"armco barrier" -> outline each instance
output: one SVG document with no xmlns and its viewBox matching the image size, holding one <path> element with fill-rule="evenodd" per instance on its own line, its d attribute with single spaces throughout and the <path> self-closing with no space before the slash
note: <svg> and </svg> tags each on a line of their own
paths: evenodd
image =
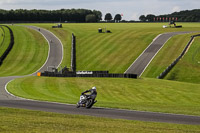
<svg viewBox="0 0 200 133">
<path fill-rule="evenodd" d="M 11 28 L 5 25 L 1 25 L 9 29 L 10 35 L 10 43 L 8 47 L 1 57 L 0 58 L 0 66 L 2 64 L 4 60 L 7 56 L 11 50 L 14 44 L 14 36 L 12 31 Z"/>
<path fill-rule="evenodd" d="M 200 36 L 200 34 L 196 34 L 198 35 L 191 36 L 191 38 L 189 42 L 188 43 L 179 57 L 171 64 L 156 78 L 161 79 L 163 79 L 171 70 L 178 62 L 185 54 L 188 48 L 192 42 L 194 38 L 195 37 Z"/>
</svg>

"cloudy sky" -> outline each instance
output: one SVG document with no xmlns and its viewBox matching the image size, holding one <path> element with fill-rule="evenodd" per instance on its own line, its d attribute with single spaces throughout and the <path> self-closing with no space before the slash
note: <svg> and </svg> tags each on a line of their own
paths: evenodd
<svg viewBox="0 0 200 133">
<path fill-rule="evenodd" d="M 68 9 L 75 8 L 93 9 L 101 11 L 104 16 L 106 13 L 110 13 L 114 16 L 116 14 L 124 14 L 123 19 L 128 20 L 138 20 L 139 16 L 142 15 L 152 14 L 156 15 L 169 14 L 176 11 L 185 10 L 200 9 L 200 0 L 0 0 L 0 9 L 7 9 L 5 10 L 14 9 L 46 9 L 51 10 L 64 8 Z"/>
</svg>

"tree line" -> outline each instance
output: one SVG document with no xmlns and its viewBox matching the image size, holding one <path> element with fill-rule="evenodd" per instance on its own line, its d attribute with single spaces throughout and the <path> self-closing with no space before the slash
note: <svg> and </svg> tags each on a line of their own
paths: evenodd
<svg viewBox="0 0 200 133">
<path fill-rule="evenodd" d="M 80 9 L 69 9 L 51 10 L 35 10 L 37 9 L 30 10 L 22 9 L 10 10 L 6 10 L 0 9 L 0 21 L 45 21 L 64 22 L 97 22 L 101 20 L 102 18 L 102 14 L 101 12 L 96 10 Z"/>
<path fill-rule="evenodd" d="M 200 9 L 195 9 L 193 10 L 188 10 L 177 12 L 171 13 L 173 14 L 162 15 L 158 15 L 158 16 L 151 14 L 149 14 L 145 16 L 146 15 L 141 15 L 139 18 L 140 21 L 145 22 L 166 22 L 170 21 L 185 22 L 200 22 Z"/>
<path fill-rule="evenodd" d="M 116 22 L 120 22 L 122 18 L 123 14 L 116 14 L 114 18 L 113 20 L 113 18 L 111 14 L 112 13 L 107 13 L 105 16 L 104 20 L 108 22 L 112 22 L 112 21 Z"/>
</svg>

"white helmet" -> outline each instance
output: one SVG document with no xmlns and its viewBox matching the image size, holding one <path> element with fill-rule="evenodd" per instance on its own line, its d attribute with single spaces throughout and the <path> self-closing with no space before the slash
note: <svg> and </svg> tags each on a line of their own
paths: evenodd
<svg viewBox="0 0 200 133">
<path fill-rule="evenodd" d="M 96 89 L 95 85 L 94 87 L 92 87 L 93 90 L 97 90 Z"/>
</svg>

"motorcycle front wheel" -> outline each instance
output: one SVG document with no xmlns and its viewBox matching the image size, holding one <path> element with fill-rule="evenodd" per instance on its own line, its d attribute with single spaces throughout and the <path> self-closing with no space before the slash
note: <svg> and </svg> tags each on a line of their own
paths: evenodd
<svg viewBox="0 0 200 133">
<path fill-rule="evenodd" d="M 76 107 L 79 108 L 80 106 L 79 102 L 78 104 L 77 102 Z"/>
</svg>

